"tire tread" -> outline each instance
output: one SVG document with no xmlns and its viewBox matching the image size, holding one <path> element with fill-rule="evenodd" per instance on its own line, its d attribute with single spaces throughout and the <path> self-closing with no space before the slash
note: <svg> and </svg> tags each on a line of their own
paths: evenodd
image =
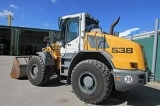
<svg viewBox="0 0 160 106">
<path fill-rule="evenodd" d="M 73 83 L 72 79 L 76 70 L 76 68 L 80 65 L 88 63 L 91 64 L 95 65 L 99 70 L 102 74 L 104 82 L 104 89 L 103 93 L 100 98 L 95 101 L 89 101 L 85 100 L 82 98 L 75 92 L 76 96 L 81 100 L 88 103 L 95 104 L 99 103 L 105 100 L 110 94 L 112 90 L 113 82 L 111 79 L 111 73 L 107 66 L 101 62 L 96 60 L 88 59 L 90 60 L 85 60 L 77 64 L 74 68 L 72 72 L 71 79 L 71 85 L 73 85 Z M 72 87 L 73 91 L 75 90 L 73 86 Z"/>
<path fill-rule="evenodd" d="M 36 82 L 31 81 L 33 80 L 35 80 L 30 77 L 28 77 L 29 81 L 34 85 L 39 86 L 41 86 L 45 84 L 49 81 L 52 74 L 52 70 L 47 70 L 47 67 L 45 67 L 44 63 L 41 57 L 39 56 L 32 56 L 29 61 L 29 62 L 36 59 L 37 60 L 39 61 L 42 73 L 40 77 L 39 75 L 40 79 L 40 80 Z M 29 72 L 27 72 L 27 76 L 29 76 Z"/>
</svg>

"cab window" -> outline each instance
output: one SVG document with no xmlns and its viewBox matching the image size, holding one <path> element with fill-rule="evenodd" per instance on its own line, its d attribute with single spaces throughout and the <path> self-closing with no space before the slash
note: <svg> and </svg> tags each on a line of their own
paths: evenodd
<svg viewBox="0 0 160 106">
<path fill-rule="evenodd" d="M 68 31 L 68 35 L 66 36 L 67 38 L 66 39 L 67 43 L 73 40 L 78 37 L 79 33 L 79 18 L 77 17 L 78 18 L 73 18 L 69 19 L 68 24 L 68 29 L 67 27 Z"/>
</svg>

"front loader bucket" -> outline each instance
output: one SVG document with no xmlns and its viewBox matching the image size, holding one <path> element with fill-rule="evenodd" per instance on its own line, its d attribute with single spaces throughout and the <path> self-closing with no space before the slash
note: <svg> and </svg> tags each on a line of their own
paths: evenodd
<svg viewBox="0 0 160 106">
<path fill-rule="evenodd" d="M 14 60 L 11 72 L 10 76 L 13 78 L 18 78 L 16 79 L 20 78 L 28 76 L 27 75 L 27 69 L 28 57 L 15 57 Z"/>
</svg>

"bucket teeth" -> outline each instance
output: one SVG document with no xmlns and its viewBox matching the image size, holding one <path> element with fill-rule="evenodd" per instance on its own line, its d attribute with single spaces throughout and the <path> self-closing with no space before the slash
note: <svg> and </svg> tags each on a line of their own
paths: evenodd
<svg viewBox="0 0 160 106">
<path fill-rule="evenodd" d="M 15 57 L 14 60 L 11 72 L 10 76 L 13 78 L 17 78 L 15 79 L 26 77 L 27 75 L 27 69 L 28 57 Z"/>
</svg>

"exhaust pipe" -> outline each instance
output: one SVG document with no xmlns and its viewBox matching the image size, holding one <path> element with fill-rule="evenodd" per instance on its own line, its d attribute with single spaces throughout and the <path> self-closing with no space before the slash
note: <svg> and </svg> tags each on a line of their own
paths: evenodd
<svg viewBox="0 0 160 106">
<path fill-rule="evenodd" d="M 117 25 L 120 19 L 120 17 L 110 26 L 110 30 L 109 34 L 113 35 L 113 31 L 116 24 Z"/>
</svg>

